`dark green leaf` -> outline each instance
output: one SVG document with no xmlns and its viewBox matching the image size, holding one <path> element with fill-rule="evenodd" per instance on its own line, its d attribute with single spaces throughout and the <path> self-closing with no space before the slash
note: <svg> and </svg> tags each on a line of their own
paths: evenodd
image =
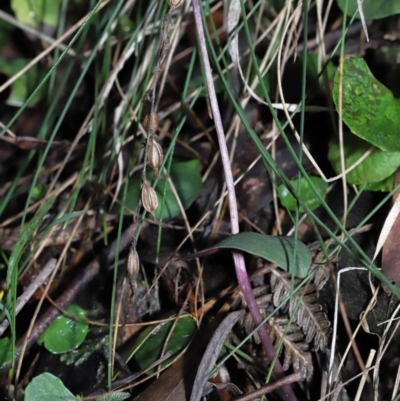
<svg viewBox="0 0 400 401">
<path fill-rule="evenodd" d="M 0 340 L 0 368 L 1 368 L 12 361 L 12 350 L 11 339 L 6 337 L 1 339 Z"/>
<path fill-rule="evenodd" d="M 278 188 L 278 194 L 280 201 L 284 207 L 291 211 L 295 211 L 298 206 L 301 212 L 305 211 L 304 210 L 303 205 L 308 207 L 308 209 L 312 210 L 318 207 L 321 203 L 315 194 L 314 190 L 310 186 L 307 180 L 303 176 L 300 180 L 300 192 L 299 197 L 302 202 L 298 205 L 296 199 L 288 189 L 285 185 L 281 184 Z M 326 195 L 328 187 L 328 183 L 323 180 L 321 177 L 311 176 L 310 178 L 319 193 L 324 196 Z M 297 188 L 297 179 L 290 182 L 294 188 Z"/>
<path fill-rule="evenodd" d="M 38 340 L 38 344 L 43 344 L 47 350 L 55 354 L 65 353 L 78 347 L 85 340 L 88 330 L 88 324 L 71 318 L 66 316 L 58 316 L 46 330 L 41 335 Z M 67 308 L 68 312 L 81 318 L 86 319 L 84 310 L 74 303 Z"/>
<path fill-rule="evenodd" d="M 400 165 L 400 152 L 387 152 L 373 146 L 369 143 L 350 133 L 344 133 L 343 137 L 344 147 L 345 168 L 347 169 L 360 159 L 367 151 L 373 148 L 372 153 L 345 176 L 348 183 L 356 185 L 375 183 L 379 183 L 392 175 Z M 341 173 L 340 150 L 339 144 L 337 139 L 332 139 L 329 145 L 329 152 L 328 157 L 337 175 Z M 382 190 L 381 186 L 378 190 Z"/>
<path fill-rule="evenodd" d="M 11 85 L 11 91 L 9 96 L 5 102 L 10 106 L 21 107 L 36 88 L 39 83 L 41 76 L 39 66 L 35 66 L 31 68 Z M 10 60 L 0 56 L 0 72 L 9 77 L 13 76 L 28 64 L 30 60 L 22 58 Z M 41 97 L 45 89 L 41 89 L 35 96 L 30 103 L 30 106 L 34 105 Z"/>
<path fill-rule="evenodd" d="M 397 0 L 364 0 L 362 3 L 362 7 L 365 19 L 379 19 L 400 13 L 400 2 Z M 357 0 L 338 0 L 338 4 L 342 11 L 344 12 L 346 6 L 346 2 L 348 2 L 347 15 L 352 17 L 357 11 L 357 16 L 359 17 L 358 11 Z"/>
<path fill-rule="evenodd" d="M 70 222 L 70 220 L 74 219 L 82 215 L 83 214 L 87 214 L 87 211 L 83 210 L 81 211 L 77 211 L 63 215 L 62 217 L 56 219 L 47 226 L 47 228 L 50 228 L 56 225 L 61 224 L 66 222 Z"/>
<path fill-rule="evenodd" d="M 342 116 L 343 120 L 348 126 L 352 132 L 362 138 L 381 149 L 387 151 L 400 151 L 400 101 L 394 98 L 392 92 L 377 80 L 373 76 L 366 63 L 362 58 L 350 57 L 343 61 L 343 101 Z M 333 98 L 337 109 L 340 89 L 339 71 L 336 72 L 334 83 L 333 94 Z"/>
<path fill-rule="evenodd" d="M 43 373 L 32 380 L 28 385 L 25 390 L 24 401 L 69 401 L 76 400 L 76 398 L 64 385 L 60 379 L 53 375 L 49 373 Z"/>
<path fill-rule="evenodd" d="M 128 361 L 133 355 L 141 369 L 145 369 L 160 358 L 163 347 L 174 321 L 167 321 L 145 329 L 135 341 L 129 352 Z M 187 346 L 195 333 L 197 328 L 196 324 L 191 316 L 183 316 L 178 321 L 173 332 L 169 338 L 165 352 L 172 351 L 172 356 L 162 363 L 161 366 L 164 366 L 169 363 Z M 152 374 L 155 370 L 150 370 L 146 374 Z"/>
<path fill-rule="evenodd" d="M 7 275 L 7 288 L 10 288 L 12 280 L 12 276 L 16 274 L 18 267 L 19 261 L 28 243 L 31 239 L 34 232 L 40 225 L 44 217 L 50 209 L 55 201 L 56 197 L 52 197 L 46 201 L 42 207 L 35 215 L 26 225 L 22 230 L 20 235 L 14 247 L 9 260 Z M 11 305 L 12 291 L 8 291 L 7 298 L 8 305 Z"/>
<path fill-rule="evenodd" d="M 291 237 L 278 237 L 269 235 L 247 232 L 243 232 L 227 238 L 214 246 L 184 258 L 186 260 L 209 255 L 223 249 L 230 249 L 243 251 L 270 261 L 286 271 L 290 272 L 297 277 L 302 278 L 306 277 L 311 264 L 311 254 L 307 246 L 298 240 Z M 296 254 L 296 260 L 294 257 Z"/>
<path fill-rule="evenodd" d="M 10 35 L 12 35 L 12 31 L 14 28 L 12 25 L 5 21 L 1 20 L 0 21 L 0 50 L 5 46 L 10 43 Z"/>
<path fill-rule="evenodd" d="M 128 15 L 122 15 L 118 22 L 117 29 L 118 34 L 123 35 L 125 35 L 133 33 L 135 27 L 134 24 Z"/>
</svg>

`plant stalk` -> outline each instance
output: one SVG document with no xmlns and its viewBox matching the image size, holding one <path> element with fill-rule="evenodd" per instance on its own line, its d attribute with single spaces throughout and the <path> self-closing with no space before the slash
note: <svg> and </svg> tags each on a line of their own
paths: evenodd
<svg viewBox="0 0 400 401">
<path fill-rule="evenodd" d="M 193 10 L 199 45 L 207 83 L 209 98 L 218 139 L 225 177 L 228 194 L 231 228 L 231 233 L 235 234 L 239 233 L 239 223 L 235 190 L 230 161 L 223 127 L 212 76 L 211 68 L 207 50 L 199 3 L 199 0 L 192 0 Z M 262 322 L 262 317 L 255 299 L 245 265 L 244 257 L 242 252 L 232 252 L 237 277 L 239 286 L 247 303 L 250 313 L 256 326 Z M 264 350 L 270 361 L 274 361 L 275 351 L 270 337 L 264 324 L 258 331 Z M 291 386 L 287 384 L 281 387 L 288 401 L 298 401 Z M 284 378 L 285 374 L 279 360 L 276 360 L 273 370 L 278 380 Z"/>
</svg>

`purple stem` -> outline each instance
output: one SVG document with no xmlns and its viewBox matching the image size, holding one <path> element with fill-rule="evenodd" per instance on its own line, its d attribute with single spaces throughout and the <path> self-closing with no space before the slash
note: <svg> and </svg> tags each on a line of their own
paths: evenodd
<svg viewBox="0 0 400 401">
<path fill-rule="evenodd" d="M 198 0 L 192 0 L 193 9 L 196 27 L 206 78 L 210 102 L 216 129 L 225 176 L 228 194 L 231 225 L 231 233 L 235 234 L 239 233 L 239 225 L 236 196 L 228 151 L 220 113 L 213 82 L 212 74 L 205 39 L 200 8 Z M 239 286 L 247 303 L 250 313 L 256 326 L 258 326 L 263 320 L 253 293 L 247 272 L 243 255 L 241 252 L 232 252 Z M 269 335 L 264 324 L 258 331 L 265 353 L 271 362 L 275 356 L 275 351 Z M 287 383 L 282 389 L 288 401 L 298 401 L 291 386 Z M 273 370 L 278 380 L 284 378 L 285 374 L 279 360 L 276 360 Z"/>
</svg>

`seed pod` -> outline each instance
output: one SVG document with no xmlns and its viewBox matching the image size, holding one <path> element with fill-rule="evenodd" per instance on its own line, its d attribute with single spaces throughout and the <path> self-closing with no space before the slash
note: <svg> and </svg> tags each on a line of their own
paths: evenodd
<svg viewBox="0 0 400 401">
<path fill-rule="evenodd" d="M 174 7 L 175 8 L 180 6 L 183 0 L 168 0 L 169 5 L 170 7 Z"/>
<path fill-rule="evenodd" d="M 158 123 L 159 121 L 156 113 L 152 112 L 154 113 L 151 113 L 152 119 L 152 128 L 154 134 L 158 129 Z M 150 126 L 150 118 L 149 114 L 146 114 L 143 119 L 143 121 L 142 123 L 144 128 L 146 132 L 149 132 Z"/>
<path fill-rule="evenodd" d="M 144 209 L 153 215 L 156 210 L 158 206 L 158 198 L 156 193 L 154 189 L 146 182 L 145 181 L 142 187 L 141 198 Z"/>
<path fill-rule="evenodd" d="M 127 268 L 128 274 L 131 280 L 134 280 L 139 272 L 140 262 L 138 254 L 135 248 L 131 248 L 127 261 Z"/>
<path fill-rule="evenodd" d="M 161 145 L 152 138 L 151 137 L 148 152 L 148 163 L 155 171 L 156 175 L 158 175 L 158 169 L 161 165 L 163 161 L 163 151 Z"/>
</svg>

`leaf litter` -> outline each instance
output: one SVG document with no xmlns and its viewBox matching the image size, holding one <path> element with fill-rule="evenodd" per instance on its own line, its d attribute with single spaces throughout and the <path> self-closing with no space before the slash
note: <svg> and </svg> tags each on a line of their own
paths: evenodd
<svg viewBox="0 0 400 401">
<path fill-rule="evenodd" d="M 276 390 L 289 384 L 292 372 L 299 374 L 290 385 L 294 393 L 274 391 L 270 399 L 317 399 L 332 391 L 340 391 L 340 384 L 365 370 L 366 357 L 353 364 L 354 356 L 350 351 L 334 386 L 321 390 L 320 377 L 329 374 L 317 360 L 327 357 L 336 271 L 353 263 L 370 266 L 362 251 L 371 258 L 387 211 L 387 195 L 365 193 L 365 189 L 392 190 L 390 178 L 397 169 L 396 142 L 373 115 L 386 116 L 391 122 L 397 100 L 383 77 L 373 77 L 375 47 L 381 28 L 375 21 L 368 28 L 371 44 L 359 49 L 360 27 L 348 33 L 345 51 L 359 56 L 345 59 L 345 74 L 354 74 L 365 90 L 349 89 L 345 80 L 343 93 L 329 73 L 322 79 L 325 56 L 336 44 L 328 40 L 341 30 L 329 24 L 317 6 L 306 43 L 299 35 L 305 21 L 299 9 L 291 16 L 288 8 L 255 3 L 254 11 L 246 7 L 257 56 L 266 55 L 263 61 L 264 86 L 267 82 L 269 97 L 281 90 L 273 105 L 296 112 L 302 100 L 306 100 L 307 119 L 294 117 L 295 130 L 306 134 L 296 147 L 293 133 L 276 126 L 263 100 L 251 90 L 249 77 L 257 76 L 246 44 L 240 2 L 232 2 L 229 9 L 205 9 L 209 44 L 214 73 L 223 68 L 218 96 L 236 177 L 243 173 L 238 184 L 240 233 L 230 236 L 232 225 L 224 198 L 225 182 L 214 135 L 215 114 L 211 119 L 207 100 L 192 83 L 204 74 L 193 39 L 193 21 L 188 1 L 141 5 L 129 1 L 115 3 L 115 9 L 105 2 L 101 11 L 90 16 L 107 28 L 94 33 L 84 21 L 92 10 L 75 7 L 67 16 L 68 26 L 80 21 L 80 35 L 57 70 L 27 109 L 15 110 L 15 98 L 3 99 L 7 107 L 0 110 L 0 120 L 9 130 L 2 143 L 1 227 L 3 264 L 9 267 L 3 311 L 7 316 L 16 300 L 15 288 L 23 292 L 45 264 L 56 257 L 58 268 L 45 293 L 62 310 L 74 300 L 86 311 L 90 339 L 106 347 L 96 347 L 85 340 L 83 346 L 94 350 L 76 369 L 81 369 L 74 383 L 67 380 L 61 384 L 73 400 L 76 394 L 90 395 L 125 379 L 126 390 L 117 389 L 111 399 L 124 399 L 128 393 L 152 399 L 187 399 L 192 390 L 183 384 L 189 371 L 196 388 L 191 397 L 234 399 L 241 392 L 252 394 L 259 387 L 267 389 L 266 380 L 271 380 Z M 299 162 L 308 177 L 317 174 L 300 151 L 304 145 L 325 178 L 342 174 L 340 142 L 327 146 L 335 127 L 328 118 L 311 115 L 314 106 L 329 109 L 331 87 L 336 105 L 342 92 L 344 104 L 342 117 L 352 133 L 360 135 L 370 143 L 352 146 L 357 153 L 347 156 L 349 140 L 345 140 L 347 177 L 350 206 L 346 229 L 332 223 L 330 212 L 342 218 L 338 200 L 344 195 L 335 183 L 324 199 L 327 183 L 315 198 L 315 185 L 306 196 L 298 179 Z M 31 383 L 53 365 L 51 372 L 62 377 L 67 368 L 60 359 L 34 344 L 42 332 L 61 311 L 43 302 L 45 294 L 38 290 L 31 302 L 41 310 L 35 324 L 26 306 L 11 327 L 20 336 L 15 345 L 17 358 L 25 348 L 15 379 Z M 244 252 L 254 294 L 272 342 L 287 377 L 270 377 L 272 358 L 266 358 L 247 305 L 237 287 L 230 255 L 231 250 Z M 336 358 L 349 343 L 349 337 L 371 292 L 367 277 L 351 276 L 341 292 L 344 306 L 341 313 L 350 315 L 349 333 L 336 327 Z M 214 345 L 209 332 L 210 351 L 193 351 L 174 337 L 171 323 L 185 312 L 192 316 L 191 330 L 204 332 L 216 317 L 235 316 Z M 371 391 L 397 394 L 390 381 L 395 368 L 385 362 L 389 352 L 397 356 L 396 332 L 388 328 L 379 347 L 379 371 L 361 383 L 358 392 L 351 382 L 343 386 L 355 398 L 363 388 L 367 400 Z M 289 67 L 298 49 L 312 48 L 312 30 L 321 29 L 317 57 L 312 60 L 320 77 L 306 80 L 307 99 L 301 100 L 298 71 Z M 162 373 L 164 347 L 155 347 L 156 330 L 147 330 L 146 325 L 170 328 L 167 336 L 179 349 L 188 348 L 169 370 Z M 396 302 L 380 295 L 364 322 L 373 332 L 389 319 Z M 9 49 L 0 47 L 0 57 L 29 58 L 46 52 L 35 36 L 19 32 L 27 43 L 36 45 L 29 51 L 10 39 Z M 253 165 L 260 151 L 247 143 L 246 118 L 268 152 L 280 159 L 276 172 L 265 157 Z M 143 345 L 139 373 L 134 363 L 121 358 L 145 331 L 151 332 Z M 204 356 L 205 373 L 195 380 L 195 369 L 177 368 L 186 355 Z M 226 46 L 225 21 L 236 7 L 227 30 L 233 69 L 211 55 Z M 47 30 L 43 39 L 63 33 L 50 27 L 54 18 L 38 14 L 34 30 Z M 354 109 L 374 90 L 373 99 L 367 99 L 367 114 L 354 116 Z M 339 234 L 349 229 L 363 249 L 351 246 Z M 34 213 L 40 210 L 39 204 L 49 198 L 55 201 L 35 222 Z M 287 188 L 290 204 L 276 197 L 275 188 Z M 118 25 L 126 15 L 133 23 L 129 35 Z M 21 229 L 26 221 L 36 223 L 26 239 Z M 362 355 L 369 351 L 368 342 L 355 338 Z M 288 233 L 293 227 L 297 238 L 270 236 L 274 232 Z M 279 266 L 258 267 L 260 257 Z M 152 379 L 146 372 L 146 364 L 161 376 Z M 188 255 L 208 255 L 204 260 L 193 262 Z M 39 348 L 38 359 L 32 363 L 32 347 Z M 363 4 L 365 17 L 371 12 L 369 2 Z M 213 379 L 208 376 L 215 365 L 220 367 Z M 336 8 L 328 12 L 339 19 L 341 11 Z M 9 358 L 2 370 L 3 375 L 11 367 Z M 378 243 L 388 253 L 388 240 Z M 146 388 L 138 386 L 138 381 L 149 381 Z M 380 282 L 371 278 L 371 286 L 377 288 Z M 235 349 L 225 362 L 228 347 Z M 26 330 L 32 331 L 24 348 Z M 382 147 L 368 153 L 371 144 Z M 47 105 L 46 92 L 55 103 Z M 367 46 L 370 58 L 362 61 Z M 48 65 L 41 63 L 41 71 L 48 71 Z M 376 93 L 383 93 L 382 101 L 377 101 Z M 73 91 L 76 76 L 81 82 Z M 386 269 L 387 279 L 396 280 Z M 341 62 L 333 57 L 332 66 Z"/>
</svg>

